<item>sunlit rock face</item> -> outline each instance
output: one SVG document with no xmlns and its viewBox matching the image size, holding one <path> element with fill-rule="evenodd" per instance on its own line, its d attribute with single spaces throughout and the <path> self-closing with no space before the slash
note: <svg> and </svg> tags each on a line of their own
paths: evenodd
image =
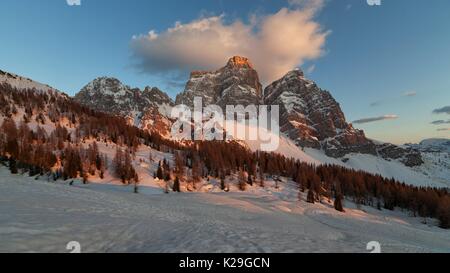
<svg viewBox="0 0 450 273">
<path fill-rule="evenodd" d="M 202 97 L 204 106 L 213 104 L 221 106 L 223 109 L 227 105 L 243 105 L 245 106 L 253 104 L 258 105 L 262 103 L 262 86 L 259 79 L 258 74 L 248 59 L 240 56 L 236 56 L 231 58 L 225 66 L 215 71 L 196 71 L 192 72 L 189 80 L 186 85 L 185 90 L 176 97 L 176 104 L 184 104 L 190 107 L 194 105 L 193 101 L 195 97 Z"/>
<path fill-rule="evenodd" d="M 265 90 L 264 103 L 270 105 L 279 105 L 281 118 L 280 121 L 281 130 L 302 147 L 323 148 L 329 156 L 340 157 L 348 153 L 356 152 L 376 154 L 375 144 L 366 138 L 363 131 L 357 130 L 350 124 L 346 122 L 345 116 L 339 105 L 329 92 L 321 89 L 312 81 L 306 78 L 301 70 L 295 70 L 286 74 L 284 77 L 268 86 Z"/>
<path fill-rule="evenodd" d="M 412 149 L 407 149 L 391 144 L 384 144 L 376 143 L 366 137 L 364 131 L 355 129 L 352 124 L 348 123 L 342 110 L 339 104 L 332 96 L 329 92 L 321 89 L 312 81 L 306 78 L 301 70 L 297 69 L 289 72 L 284 77 L 265 88 L 264 93 L 264 103 L 268 105 L 280 105 L 280 130 L 297 143 L 299 146 L 319 149 L 323 149 L 328 156 L 339 158 L 351 153 L 356 153 L 369 154 L 379 156 L 389 160 L 393 159 L 401 161 L 407 166 L 415 166 L 423 164 L 420 153 Z"/>
</svg>

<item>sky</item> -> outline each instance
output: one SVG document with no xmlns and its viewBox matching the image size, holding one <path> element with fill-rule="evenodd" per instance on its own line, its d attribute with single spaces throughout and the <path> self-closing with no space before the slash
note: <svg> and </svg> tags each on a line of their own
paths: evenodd
<svg viewBox="0 0 450 273">
<path fill-rule="evenodd" d="M 329 91 L 341 105 L 348 121 L 358 128 L 363 129 L 370 138 L 400 144 L 435 137 L 450 137 L 450 1 L 446 0 L 381 0 L 381 6 L 369 6 L 365 0 L 167 0 L 82 0 L 79 6 L 68 5 L 66 0 L 2 0 L 0 4 L 0 23 L 2 27 L 0 42 L 0 69 L 28 77 L 50 85 L 72 96 L 89 82 L 100 76 L 116 77 L 124 83 L 133 87 L 157 86 L 173 97 L 182 90 L 191 70 L 220 68 L 233 55 L 243 55 L 249 57 L 259 73 L 264 86 L 290 70 L 299 67 L 322 88 Z"/>
</svg>

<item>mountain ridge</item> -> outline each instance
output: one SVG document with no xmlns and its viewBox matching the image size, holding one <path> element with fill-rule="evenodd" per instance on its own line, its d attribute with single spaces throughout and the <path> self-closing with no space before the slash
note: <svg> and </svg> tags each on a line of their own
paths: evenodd
<svg viewBox="0 0 450 273">
<path fill-rule="evenodd" d="M 171 108 L 176 104 L 184 103 L 191 107 L 193 98 L 198 95 L 202 96 L 204 105 L 217 104 L 223 107 L 228 104 L 236 105 L 261 104 L 277 104 L 281 106 L 280 118 L 281 132 L 286 135 L 301 148 L 309 147 L 324 150 L 327 155 L 336 158 L 344 158 L 347 154 L 354 153 L 368 154 L 381 157 L 388 160 L 393 159 L 399 160 L 408 166 L 416 166 L 422 164 L 420 154 L 410 147 L 406 149 L 392 144 L 377 144 L 366 137 L 363 131 L 353 128 L 352 124 L 346 122 L 345 116 L 338 103 L 328 91 L 320 89 L 315 82 L 308 79 L 300 69 L 290 71 L 282 78 L 269 85 L 263 90 L 257 73 L 248 59 L 244 57 L 235 56 L 230 58 L 225 66 L 213 72 L 200 71 L 193 71 L 184 91 L 178 94 L 175 102 L 164 92 L 155 87 L 147 87 L 142 90 L 125 85 L 116 78 L 106 77 L 96 78 L 85 86 L 74 96 L 74 100 L 81 104 L 97 111 L 112 113 L 126 118 L 131 124 L 143 129 L 157 132 L 170 139 L 170 129 L 172 122 L 170 115 Z"/>
</svg>

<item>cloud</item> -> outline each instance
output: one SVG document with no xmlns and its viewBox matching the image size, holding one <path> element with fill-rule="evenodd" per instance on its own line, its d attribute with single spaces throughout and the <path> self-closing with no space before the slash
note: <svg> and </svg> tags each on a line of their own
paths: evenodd
<svg viewBox="0 0 450 273">
<path fill-rule="evenodd" d="M 438 129 L 436 130 L 438 131 L 450 131 L 450 128 L 440 128 Z"/>
<path fill-rule="evenodd" d="M 310 74 L 314 72 L 316 68 L 316 65 L 312 64 L 314 65 L 309 66 L 306 70 L 305 72 L 308 74 Z"/>
<path fill-rule="evenodd" d="M 432 112 L 435 114 L 450 114 L 450 106 L 445 106 L 445 107 L 437 109 L 436 109 Z"/>
<path fill-rule="evenodd" d="M 438 120 L 431 122 L 431 124 L 435 125 L 450 124 L 450 120 Z"/>
<path fill-rule="evenodd" d="M 395 97 L 393 97 L 390 99 L 386 99 L 380 100 L 370 103 L 370 106 L 373 107 L 379 106 L 383 104 L 388 102 L 392 102 L 394 100 L 398 100 L 402 98 L 410 97 L 414 97 L 417 96 L 417 92 L 415 91 L 408 91 L 403 93 L 399 96 Z"/>
<path fill-rule="evenodd" d="M 417 95 L 417 92 L 413 91 L 411 91 L 403 93 L 403 97 L 413 97 Z"/>
<path fill-rule="evenodd" d="M 323 1 L 291 1 L 291 8 L 283 8 L 275 14 L 263 16 L 253 16 L 248 24 L 238 20 L 228 22 L 225 15 L 208 17 L 204 17 L 187 23 L 176 22 L 174 26 L 160 33 L 153 30 L 144 35 L 134 36 L 131 42 L 131 49 L 136 68 L 145 73 L 174 74 L 179 73 L 183 74 L 193 70 L 213 70 L 224 66 L 229 58 L 236 55 L 249 57 L 258 72 L 259 72 L 262 82 L 266 84 L 278 79 L 291 70 L 301 65 L 308 60 L 313 60 L 322 56 L 325 42 L 329 32 L 323 30 L 321 26 L 313 20 L 318 9 L 323 5 Z M 291 9 L 301 4 L 305 9 Z"/>
<path fill-rule="evenodd" d="M 371 107 L 375 107 L 380 105 L 383 104 L 384 101 L 380 101 L 382 100 L 378 101 L 377 101 L 370 104 Z"/>
<path fill-rule="evenodd" d="M 366 118 L 357 120 L 352 123 L 357 124 L 362 124 L 374 122 L 386 120 L 392 120 L 400 118 L 396 115 L 383 115 L 385 116 L 376 117 Z"/>
<path fill-rule="evenodd" d="M 302 9 L 306 9 L 310 10 L 317 11 L 323 8 L 325 4 L 325 0 L 288 0 L 288 3 L 292 6 L 296 8 Z"/>
</svg>

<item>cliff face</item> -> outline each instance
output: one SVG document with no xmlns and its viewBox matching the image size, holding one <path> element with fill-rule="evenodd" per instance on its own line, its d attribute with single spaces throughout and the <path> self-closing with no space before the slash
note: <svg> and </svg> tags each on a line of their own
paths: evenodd
<svg viewBox="0 0 450 273">
<path fill-rule="evenodd" d="M 313 82 L 305 78 L 303 72 L 299 70 L 294 70 L 285 75 L 284 77 L 268 86 L 265 90 L 264 103 L 270 105 L 280 105 L 280 121 L 281 131 L 285 133 L 299 145 L 304 147 L 323 148 L 328 156 L 340 157 L 348 153 L 356 152 L 376 154 L 376 148 L 374 143 L 366 138 L 363 131 L 357 130 L 350 124 L 346 122 L 345 116 L 340 107 L 330 93 L 321 89 Z"/>
<path fill-rule="evenodd" d="M 194 97 L 202 97 L 204 105 L 209 105 L 213 104 L 221 106 L 223 109 L 227 105 L 248 105 L 253 104 L 258 105 L 262 103 L 262 86 L 259 80 L 258 73 L 256 72 L 248 59 L 243 57 L 235 56 L 229 60 L 225 66 L 213 72 L 197 71 L 192 72 L 189 80 L 186 85 L 185 90 L 176 97 L 176 104 L 184 104 L 192 108 Z"/>
</svg>

